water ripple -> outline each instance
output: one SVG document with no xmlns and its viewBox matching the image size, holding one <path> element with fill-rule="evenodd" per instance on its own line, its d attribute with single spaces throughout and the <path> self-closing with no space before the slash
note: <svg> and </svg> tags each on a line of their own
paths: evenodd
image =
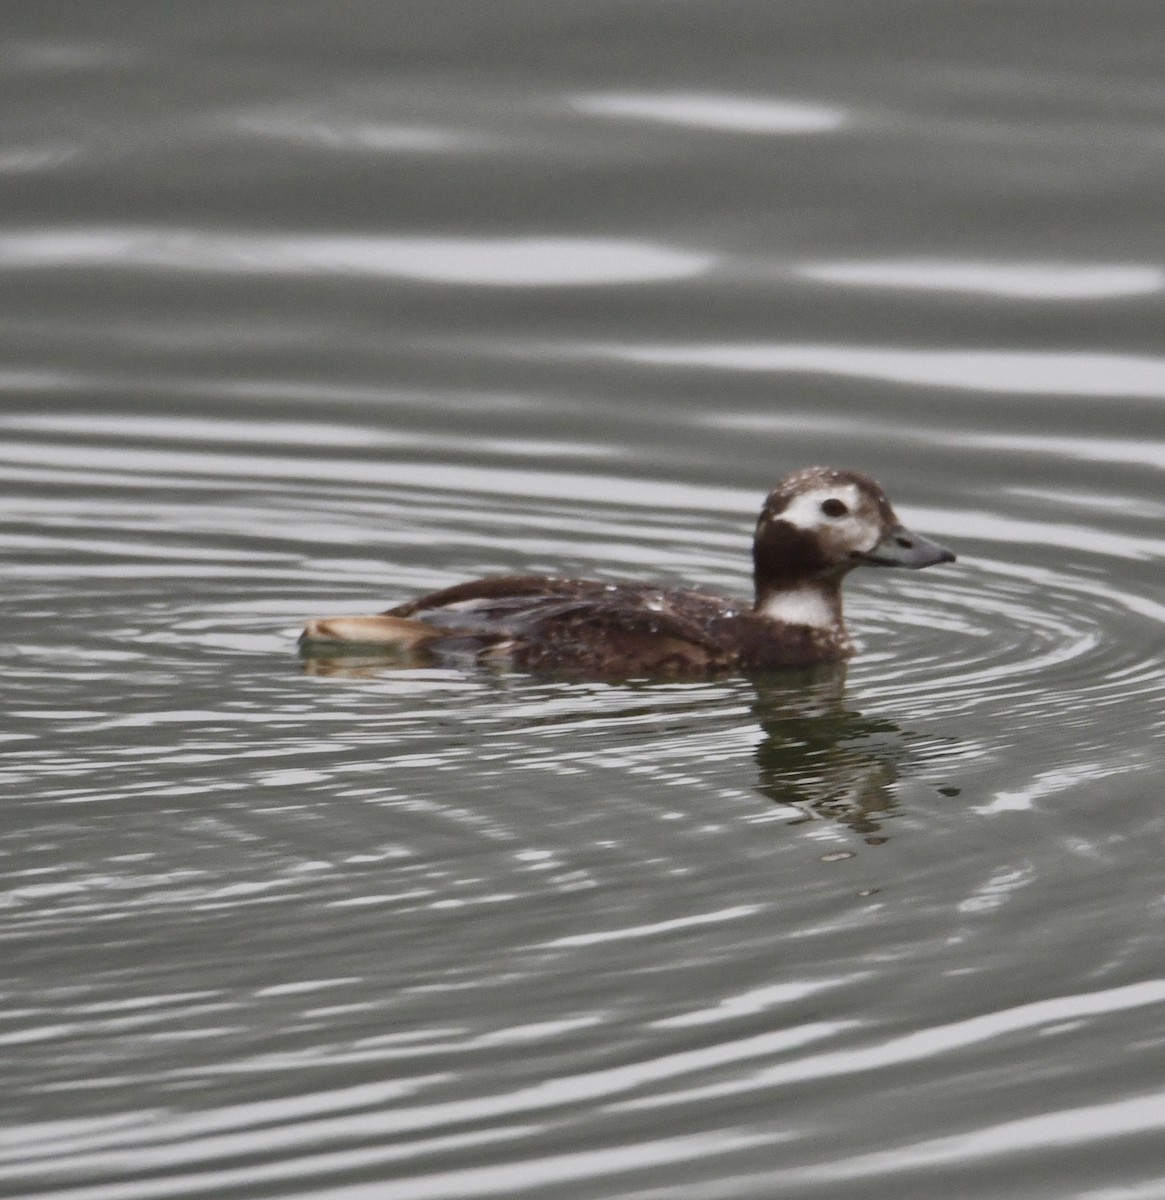
<svg viewBox="0 0 1165 1200">
<path fill-rule="evenodd" d="M 712 266 L 711 256 L 640 241 L 580 238 L 483 238 L 332 235 L 281 236 L 157 228 L 94 228 L 0 233 L 0 265 L 15 270 L 62 268 L 160 269 L 252 275 L 305 275 L 328 274 L 402 278 L 433 283 L 506 287 L 569 287 L 652 282 L 700 276 Z"/>
<path fill-rule="evenodd" d="M 972 510 L 904 504 L 907 519 L 957 542 L 961 561 L 943 572 L 856 574 L 846 609 L 862 650 L 846 672 L 622 686 L 356 661 L 304 674 L 293 641 L 299 620 L 324 606 L 357 612 L 471 574 L 527 568 L 641 576 L 747 593 L 748 538 L 760 490 L 682 480 L 646 453 L 605 460 L 600 475 L 529 433 L 525 458 L 508 436 L 436 431 L 432 443 L 372 419 L 258 421 L 232 405 L 230 417 L 84 413 L 74 422 L 35 410 L 6 416 L 7 683 L 12 693 L 0 779 L 19 800 L 0 839 L 4 955 L 31 964 L 37 986 L 12 978 L 0 1041 L 14 1051 L 11 1085 L 40 1118 L 0 1146 L 2 1186 L 70 1200 L 157 1200 L 277 1187 L 339 1197 L 507 1195 L 536 1183 L 624 1193 L 645 1181 L 745 1177 L 770 1190 L 888 1176 L 909 1153 L 963 1169 L 995 1135 L 1018 1155 L 1050 1144 L 1050 1119 L 1013 1090 L 985 1124 L 976 1081 L 1071 1029 L 1095 1070 L 1130 1020 L 1165 1003 L 1160 980 L 1124 981 L 1144 923 L 1110 887 L 1112 857 L 1155 853 L 1156 805 L 1131 801 L 1122 827 L 1141 831 L 1117 848 L 1095 816 L 1096 799 L 1153 770 L 1147 742 L 1113 744 L 1113 725 L 1140 728 L 1165 697 L 1159 646 L 1165 615 L 1153 582 L 1162 544 L 1080 490 L 1045 494 L 1000 490 Z M 1025 955 L 1060 954 L 1079 917 L 1037 900 L 1051 860 L 1080 864 L 1074 883 L 1113 954 L 1102 981 L 1031 995 L 1028 977 L 991 931 L 1040 926 Z M 929 1102 L 942 1116 L 909 1139 L 874 1115 L 887 1086 L 937 1076 L 955 1083 Z M 806 1103 L 830 1079 L 842 1121 L 875 1123 L 841 1160 L 830 1151 L 835 1126 L 805 1119 Z M 1152 1134 L 1139 1075 L 1120 1099 L 1086 1106 L 1108 1129 L 1119 1115 Z M 101 948 L 90 978 L 56 970 L 85 944 Z M 700 420 L 711 436 L 750 440 L 749 428 Z M 904 994 L 894 984 L 906 964 L 926 983 Z M 108 1096 L 130 1093 L 134 1109 L 109 1115 Z"/>
<path fill-rule="evenodd" d="M 776 343 L 719 343 L 698 345 L 601 345 L 579 352 L 595 357 L 656 366 L 705 368 L 746 372 L 800 372 L 869 378 L 904 384 L 1025 395 L 1094 396 L 1165 398 L 1165 360 L 1153 357 L 1082 351 L 1051 352 L 950 349 L 943 350 Z"/>
<path fill-rule="evenodd" d="M 836 131 L 851 120 L 845 111 L 835 107 L 785 99 L 691 92 L 673 93 L 652 92 L 648 93 L 617 92 L 580 94 L 570 98 L 570 103 L 577 111 L 600 116 L 751 134 L 774 135 L 798 135 Z"/>
<path fill-rule="evenodd" d="M 1090 300 L 1150 294 L 1165 290 L 1165 271 L 1156 266 L 1128 265 L 1081 265 L 1057 262 L 1041 263 L 1005 263 L 889 260 L 880 261 L 810 263 L 797 268 L 797 274 L 810 280 L 853 287 L 976 293 L 1018 299 Z"/>
</svg>

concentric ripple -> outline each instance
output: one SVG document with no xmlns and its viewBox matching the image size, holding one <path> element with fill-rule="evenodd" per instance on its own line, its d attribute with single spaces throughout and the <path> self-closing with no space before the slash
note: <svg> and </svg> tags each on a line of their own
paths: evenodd
<svg viewBox="0 0 1165 1200">
<path fill-rule="evenodd" d="M 22 1136 L 0 1146 L 0 1188 L 68 1200 L 147 1200 L 292 1190 L 332 1198 L 506 1196 L 534 1188 L 598 1197 L 747 1178 L 746 1192 L 823 1194 L 840 1179 L 878 1188 L 912 1161 L 974 1175 L 981 1117 L 972 1100 L 985 1077 L 1003 1080 L 991 1124 L 1017 1155 L 1042 1155 L 1074 1118 L 1039 1106 L 1010 1070 L 1014 1056 L 1071 1035 L 1076 1066 L 1106 1080 L 1112 1050 L 1159 1013 L 1165 986 L 1151 972 L 1138 918 L 1107 889 L 1108 869 L 1136 874 L 1160 826 L 1137 783 L 1153 765 L 1144 717 L 1165 699 L 1150 541 L 1103 524 L 1119 509 L 1094 506 L 1091 533 L 1066 562 L 1023 494 L 984 503 L 972 537 L 957 510 L 901 506 L 906 521 L 957 545 L 959 563 L 923 573 L 858 573 L 847 606 L 861 650 L 847 670 L 616 686 L 483 670 L 422 670 L 378 659 L 302 664 L 293 639 L 304 616 L 362 610 L 480 573 L 524 570 L 629 576 L 748 593 L 748 537 L 762 486 L 689 481 L 639 452 L 633 470 L 599 444 L 507 429 L 503 412 L 460 434 L 424 433 L 423 417 L 401 401 L 390 424 L 353 407 L 335 420 L 153 416 L 136 411 L 59 420 L 36 410 L 4 417 L 9 714 L 3 778 L 20 814 L 0 838 L 5 960 L 23 963 L 0 1042 L 21 1049 L 7 1089 Z M 1158 1083 L 1146 1063 L 1135 1090 L 1087 1110 L 1128 1138 L 1161 1136 Z M 1052 996 L 1033 1003 L 1021 983 L 1033 957 L 1054 964 Z M 1085 922 L 1104 949 L 1086 977 L 1066 968 Z M 909 1133 L 878 1097 L 903 1082 L 918 1090 Z M 1096 824 L 1096 788 L 1120 805 L 1121 850 Z M 836 1121 L 869 1131 L 835 1162 Z M 1071 888 L 1076 903 L 1049 910 L 1040 883 Z M 1013 928 L 1033 925 L 1042 939 L 1018 956 Z"/>
<path fill-rule="evenodd" d="M 29 687 L 48 664 L 67 664 L 86 682 L 164 651 L 201 671 L 200 657 L 219 654 L 295 663 L 291 636 L 304 616 L 327 609 L 364 611 L 471 575 L 524 570 L 634 577 L 747 594 L 747 536 L 758 494 L 749 490 L 619 476 L 607 466 L 603 476 L 559 468 L 552 453 L 533 470 L 511 466 L 514 456 L 529 457 L 537 441 L 426 439 L 429 462 L 415 461 L 419 436 L 348 425 L 85 416 L 77 425 L 32 413 L 6 419 L 0 457 L 24 482 L 8 503 L 4 548 L 21 566 L 12 621 L 40 619 L 44 601 L 67 578 L 75 598 L 80 580 L 103 612 L 99 619 L 65 621 L 64 635 L 51 646 L 26 645 L 23 662 L 39 662 Z M 976 539 L 959 538 L 959 514 L 903 507 L 907 520 L 959 545 L 959 564 L 917 574 L 859 572 L 849 583 L 848 617 L 861 649 L 835 699 L 870 716 L 928 724 L 1007 717 L 995 734 L 1001 747 L 1039 729 L 1042 741 L 1066 754 L 1102 750 L 1121 709 L 1140 712 L 1165 696 L 1165 673 L 1158 653 L 1165 609 L 1141 581 L 1152 567 L 1136 561 L 1114 572 L 1112 554 L 1153 555 L 1155 547 L 1099 525 L 1077 541 L 1105 548 L 1095 559 L 1078 549 L 1071 568 L 1055 561 L 1056 529 L 1006 512 L 979 512 Z M 384 661 L 335 667 L 383 688 L 399 686 Z M 433 457 L 443 447 L 475 449 L 477 466 Z M 737 696 L 742 683 L 720 682 L 700 696 Z M 441 686 L 473 693 L 481 684 L 470 676 Z M 308 450 L 321 443 L 331 448 L 325 462 Z M 398 453 L 369 459 L 366 446 Z"/>
<path fill-rule="evenodd" d="M 5 7 L 0 416 L 0 1057 L 0 1196 L 33 1200 L 1154 1200 L 1165 1195 L 1163 799 L 1165 493 L 1160 6 L 1033 5 L 397 4 L 9 5 Z M 688 681 L 614 683 L 299 655 L 295 636 L 307 616 L 370 610 L 464 578 L 514 570 L 635 578 L 749 594 L 749 538 L 762 495 L 785 471 L 815 463 L 858 468 L 882 481 L 905 522 L 953 547 L 959 561 L 919 573 L 855 572 L 846 609 L 861 652 L 845 667 Z"/>
</svg>

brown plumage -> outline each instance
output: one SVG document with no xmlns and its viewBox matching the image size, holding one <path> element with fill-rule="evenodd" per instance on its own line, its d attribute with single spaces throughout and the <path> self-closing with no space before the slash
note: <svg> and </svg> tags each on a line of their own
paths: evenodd
<svg viewBox="0 0 1165 1200">
<path fill-rule="evenodd" d="M 841 580 L 858 565 L 921 567 L 954 560 L 952 552 L 902 528 L 881 488 L 866 475 L 828 468 L 808 468 L 786 476 L 768 496 L 757 523 L 753 549 L 755 594 L 753 603 L 727 597 L 643 584 L 533 576 L 496 577 L 463 583 L 403 604 L 377 615 L 323 618 L 308 622 L 301 639 L 318 653 L 327 642 L 389 645 L 430 660 L 448 658 L 502 659 L 521 669 L 612 677 L 646 676 L 689 677 L 743 669 L 805 667 L 847 656 L 853 649 L 842 619 Z"/>
</svg>

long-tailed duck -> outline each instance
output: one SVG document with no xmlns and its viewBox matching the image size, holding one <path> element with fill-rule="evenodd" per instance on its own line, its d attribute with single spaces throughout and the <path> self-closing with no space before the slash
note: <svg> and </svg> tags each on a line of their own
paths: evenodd
<svg viewBox="0 0 1165 1200">
<path fill-rule="evenodd" d="M 756 524 L 753 548 L 755 599 L 751 605 L 738 599 L 641 583 L 531 576 L 494 577 L 459 584 L 373 615 L 327 617 L 308 621 L 300 640 L 324 652 L 326 642 L 390 645 L 432 662 L 444 657 L 507 661 L 519 669 L 559 671 L 600 677 L 689 676 L 737 670 L 805 667 L 846 657 L 854 651 L 843 621 L 841 583 L 850 570 L 861 565 L 920 568 L 956 560 L 953 552 L 904 528 L 880 486 L 871 477 L 852 471 L 812 466 L 789 474 L 769 493 Z"/>
</svg>

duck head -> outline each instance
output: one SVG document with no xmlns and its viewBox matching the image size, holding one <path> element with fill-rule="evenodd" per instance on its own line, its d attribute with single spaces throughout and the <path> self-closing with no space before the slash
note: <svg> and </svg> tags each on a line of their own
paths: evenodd
<svg viewBox="0 0 1165 1200">
<path fill-rule="evenodd" d="M 757 613 L 794 624 L 841 626 L 840 584 L 846 573 L 858 566 L 921 568 L 955 560 L 953 552 L 903 526 L 878 482 L 859 472 L 812 466 L 785 476 L 768 495 L 757 524 L 753 547 Z"/>
</svg>

